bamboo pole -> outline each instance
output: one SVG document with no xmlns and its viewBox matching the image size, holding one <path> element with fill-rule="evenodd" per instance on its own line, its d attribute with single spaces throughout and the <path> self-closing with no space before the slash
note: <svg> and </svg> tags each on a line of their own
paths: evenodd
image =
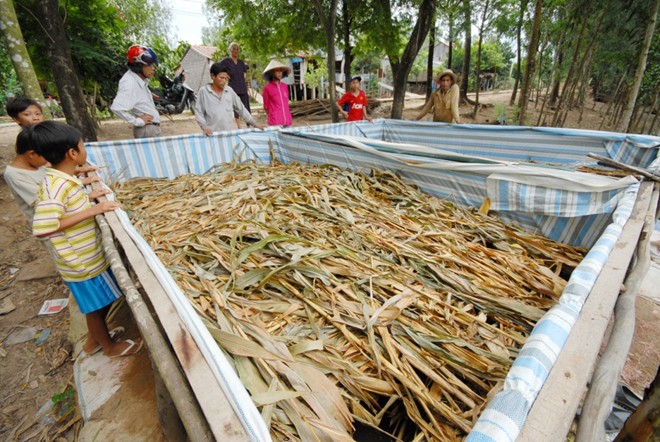
<svg viewBox="0 0 660 442">
<path fill-rule="evenodd" d="M 624 283 L 624 290 L 617 300 L 614 312 L 614 323 L 609 341 L 592 377 L 591 384 L 581 411 L 575 442 L 596 441 L 606 440 L 604 423 L 612 408 L 618 382 L 629 352 L 635 329 L 635 304 L 638 291 L 644 278 L 650 267 L 650 255 L 649 242 L 655 223 L 655 215 L 658 199 L 659 185 L 656 185 L 646 215 L 643 229 L 637 247 L 636 257 L 637 261 Z"/>
<path fill-rule="evenodd" d="M 588 156 L 595 159 L 604 164 L 609 166 L 639 174 L 653 181 L 660 182 L 660 176 L 645 169 L 640 168 L 628 165 L 606 157 L 592 153 L 589 153 Z"/>
</svg>

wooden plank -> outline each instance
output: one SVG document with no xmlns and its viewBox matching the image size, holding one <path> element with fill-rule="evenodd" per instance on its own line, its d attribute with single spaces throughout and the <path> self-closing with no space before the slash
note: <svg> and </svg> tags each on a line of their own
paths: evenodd
<svg viewBox="0 0 660 442">
<path fill-rule="evenodd" d="M 137 289 L 125 266 L 115 243 L 115 238 L 104 215 L 97 215 L 96 220 L 102 233 L 103 246 L 115 277 L 123 293 L 134 318 L 139 318 L 138 327 L 143 338 L 148 347 L 154 373 L 154 380 L 159 421 L 164 431 L 168 436 L 179 440 L 187 438 L 194 442 L 207 442 L 215 439 L 204 415 L 176 358 L 143 298 Z"/>
<path fill-rule="evenodd" d="M 242 442 L 250 440 L 220 385 L 216 379 L 194 340 L 181 320 L 167 294 L 149 267 L 140 251 L 123 228 L 115 213 L 106 213 L 106 218 L 115 236 L 121 245 L 144 290 L 148 296 L 162 326 L 169 339 L 210 427 L 215 438 L 224 442 Z M 136 317 L 137 322 L 141 319 Z"/>
<path fill-rule="evenodd" d="M 636 248 L 636 259 L 633 267 L 625 279 L 625 288 L 619 295 L 615 305 L 613 326 L 606 347 L 599 360 L 591 379 L 589 389 L 581 409 L 575 441 L 606 440 L 605 427 L 605 422 L 612 409 L 618 383 L 629 353 L 635 330 L 636 300 L 638 291 L 650 267 L 650 237 L 653 231 L 655 223 L 655 213 L 658 196 L 657 187 L 653 192 L 646 215 L 642 234 Z"/>
<path fill-rule="evenodd" d="M 565 440 L 576 413 L 577 409 L 594 366 L 623 281 L 636 248 L 644 223 L 644 219 L 648 210 L 653 188 L 652 183 L 646 182 L 641 184 L 631 216 L 623 228 L 621 235 L 599 275 L 587 300 L 540 392 L 529 413 L 517 440 L 535 442 L 553 442 Z"/>
</svg>

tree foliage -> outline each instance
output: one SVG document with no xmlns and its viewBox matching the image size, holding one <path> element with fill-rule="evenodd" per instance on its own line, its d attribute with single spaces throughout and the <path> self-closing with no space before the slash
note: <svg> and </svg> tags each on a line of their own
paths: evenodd
<svg viewBox="0 0 660 442">
<path fill-rule="evenodd" d="M 375 72 L 389 61 L 397 97 L 406 91 L 408 74 L 421 70 L 419 51 L 425 49 L 426 19 L 435 13 L 437 36 L 451 42 L 451 68 L 467 80 L 475 75 L 478 35 L 471 35 L 474 26 L 482 30 L 481 71 L 497 71 L 499 78 L 508 76 L 517 46 L 521 47 L 520 69 L 513 69 L 513 77 L 519 80 L 528 69 L 530 56 L 534 55 L 534 74 L 529 80 L 529 87 L 538 89 L 530 98 L 538 96 L 541 87 L 548 85 L 549 103 L 559 102 L 559 117 L 563 107 L 580 104 L 587 84 L 596 98 L 618 102 L 625 99 L 638 63 L 643 36 L 655 0 L 544 0 L 538 47 L 534 54 L 525 53 L 531 33 L 533 1 L 489 0 L 489 17 L 482 15 L 486 0 L 449 0 L 436 4 L 436 0 L 338 0 L 333 45 L 343 51 L 351 62 L 344 71 Z M 154 47 L 161 61 L 160 72 L 171 75 L 188 46 L 172 41 L 172 14 L 168 0 L 58 0 L 73 67 L 85 92 L 110 100 L 114 96 L 119 78 L 125 70 L 125 51 L 130 44 L 139 43 Z M 211 24 L 204 32 L 203 43 L 219 46 L 222 58 L 229 42 L 238 41 L 242 48 L 242 58 L 249 62 L 263 65 L 272 57 L 294 56 L 303 51 L 307 56 L 325 58 L 329 46 L 322 20 L 312 2 L 305 0 L 288 0 L 284 4 L 262 0 L 207 0 L 205 10 Z M 51 64 L 46 57 L 46 34 L 35 13 L 39 0 L 14 0 L 15 10 L 38 77 L 50 92 L 56 94 Z M 638 106 L 657 103 L 659 85 L 657 30 L 649 50 L 647 67 L 639 89 Z M 0 46 L 0 77 L 4 85 L 0 98 L 20 90 L 5 51 Z M 317 0 L 322 11 L 331 12 L 332 0 Z M 465 90 L 474 91 L 474 81 L 470 81 Z M 463 45 L 472 38 L 476 44 Z M 484 18 L 488 23 L 479 26 Z M 462 72 L 465 65 L 470 72 Z"/>
<path fill-rule="evenodd" d="M 162 0 L 70 0 L 59 3 L 74 69 L 77 73 L 82 87 L 88 94 L 95 94 L 107 101 L 114 97 L 119 79 L 125 70 L 125 53 L 129 45 L 138 43 L 161 48 L 169 47 L 171 13 Z M 42 24 L 35 13 L 40 0 L 15 0 L 17 15 L 38 76 L 46 82 L 46 87 L 51 94 L 57 95 L 54 79 L 49 61 L 43 54 L 47 53 L 46 46 L 48 36 L 44 33 Z M 163 46 L 160 42 L 167 42 Z"/>
<path fill-rule="evenodd" d="M 224 24 L 220 48 L 226 48 L 231 41 L 238 41 L 243 51 L 250 53 L 253 57 L 265 60 L 274 56 L 292 55 L 299 51 L 314 51 L 325 47 L 324 32 L 311 2 L 306 0 L 290 0 L 286 5 L 276 2 L 264 0 L 207 0 L 208 9 L 215 15 L 215 20 Z"/>
</svg>

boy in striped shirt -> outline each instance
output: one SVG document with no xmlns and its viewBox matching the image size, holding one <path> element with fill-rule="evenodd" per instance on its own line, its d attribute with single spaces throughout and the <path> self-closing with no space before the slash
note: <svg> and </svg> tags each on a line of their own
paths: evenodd
<svg viewBox="0 0 660 442">
<path fill-rule="evenodd" d="M 104 201 L 91 206 L 90 200 L 110 192 L 104 189 L 93 191 L 87 196 L 81 181 L 75 176 L 76 167 L 86 163 L 87 155 L 80 131 L 70 126 L 50 120 L 24 129 L 32 147 L 50 163 L 38 194 L 33 221 L 33 236 L 46 237 L 51 243 L 57 268 L 73 295 L 81 311 L 85 315 L 88 328 L 87 340 L 83 346 L 83 351 L 88 354 L 94 353 L 100 346 L 106 356 L 113 357 L 133 355 L 140 350 L 142 343 L 141 339 L 115 342 L 110 335 L 105 318 L 112 303 L 121 296 L 103 249 L 100 231 L 94 220 L 94 216 L 120 207 L 116 201 Z"/>
</svg>

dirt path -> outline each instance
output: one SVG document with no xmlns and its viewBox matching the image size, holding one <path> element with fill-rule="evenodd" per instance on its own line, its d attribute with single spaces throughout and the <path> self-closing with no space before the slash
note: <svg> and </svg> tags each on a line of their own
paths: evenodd
<svg viewBox="0 0 660 442">
<path fill-rule="evenodd" d="M 0 181 L 0 302 L 0 440 L 28 440 L 48 435 L 52 439 L 59 433 L 65 435 L 67 440 L 73 440 L 79 421 L 75 416 L 63 415 L 60 422 L 44 420 L 40 424 L 36 416 L 39 409 L 53 397 L 64 403 L 72 397 L 62 393 L 71 390 L 72 375 L 71 344 L 68 340 L 69 316 L 67 310 L 52 316 L 37 316 L 39 310 L 45 299 L 66 298 L 68 293 L 56 273 L 44 247 L 32 238 L 24 217 L 13 200 L 4 180 Z M 508 92 L 482 94 L 480 100 L 493 106 L 483 108 L 476 120 L 466 117 L 473 109 L 462 105 L 460 110 L 465 123 L 492 124 L 497 118 L 496 110 L 502 111 L 509 98 Z M 4 119 L 0 124 L 0 175 L 13 157 L 13 144 L 20 128 Z M 590 103 L 579 122 L 579 114 L 574 110 L 565 126 L 598 129 L 605 109 L 603 105 Z M 171 121 L 165 120 L 162 127 L 164 136 L 200 132 L 199 128 L 191 115 L 178 115 Z M 131 131 L 126 123 L 116 120 L 102 122 L 99 134 L 99 140 L 131 138 Z M 406 102 L 405 119 L 413 119 L 424 104 L 422 99 Z M 294 125 L 330 123 L 327 117 L 294 118 Z M 10 345 L 6 339 L 10 336 L 16 336 L 17 332 L 26 333 L 27 341 Z M 389 116 L 389 108 L 385 105 L 371 112 L 375 118 Z M 47 331 L 51 334 L 38 346 L 32 333 L 41 332 L 44 337 Z M 3 314 L 2 306 L 9 305 L 9 300 L 16 308 Z M 263 113 L 256 110 L 255 117 L 262 123 L 265 119 Z M 529 122 L 536 123 L 533 102 Z"/>
</svg>

